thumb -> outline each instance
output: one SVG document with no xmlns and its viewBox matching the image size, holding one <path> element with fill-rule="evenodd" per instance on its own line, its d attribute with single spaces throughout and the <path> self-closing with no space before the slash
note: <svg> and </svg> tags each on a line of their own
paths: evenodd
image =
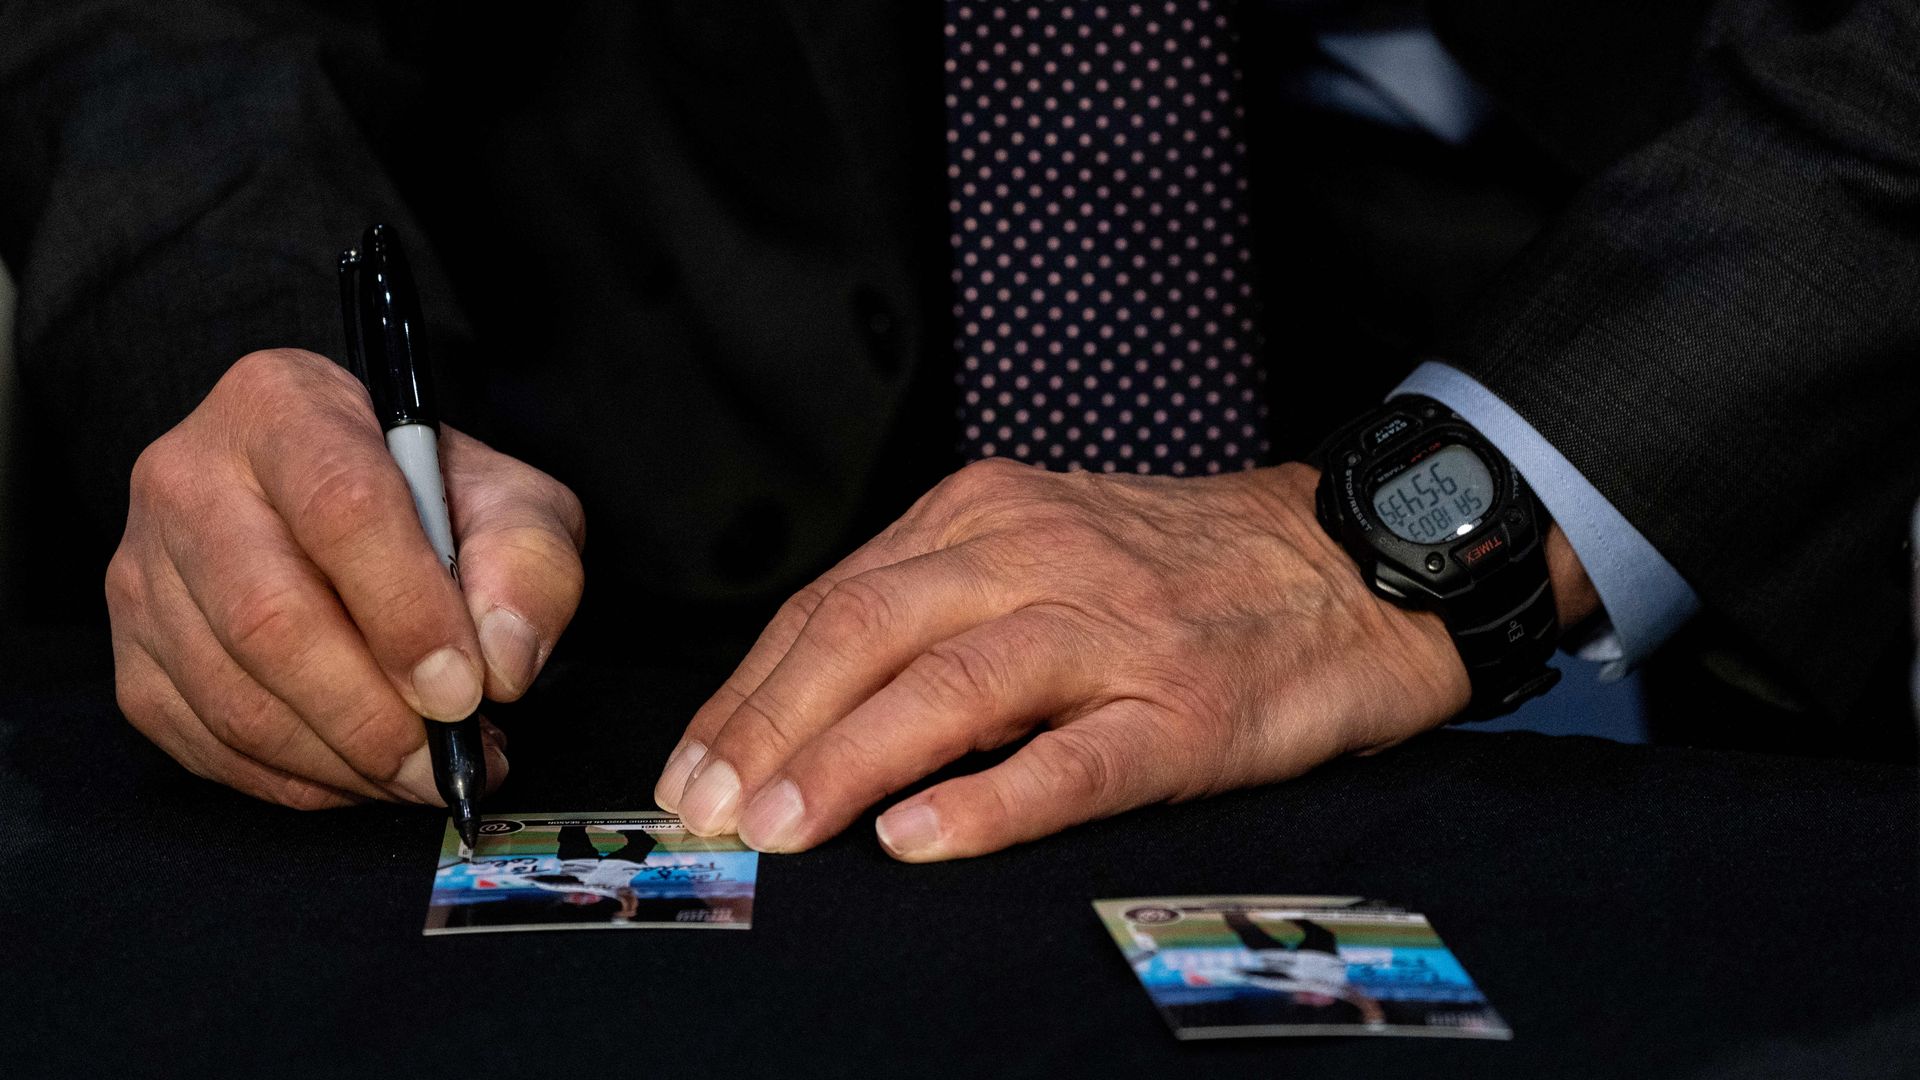
<svg viewBox="0 0 1920 1080">
<path fill-rule="evenodd" d="M 458 540 L 460 577 L 486 666 L 485 697 L 498 701 L 515 701 L 529 687 L 578 607 L 583 584 L 584 515 L 578 500 L 568 488 L 546 474 L 444 424 L 442 453 L 450 508 Z"/>
</svg>

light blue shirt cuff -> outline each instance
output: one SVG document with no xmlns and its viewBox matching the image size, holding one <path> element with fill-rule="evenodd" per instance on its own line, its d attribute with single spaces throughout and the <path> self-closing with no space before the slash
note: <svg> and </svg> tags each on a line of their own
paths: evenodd
<svg viewBox="0 0 1920 1080">
<path fill-rule="evenodd" d="M 1561 528 L 1594 585 L 1608 622 L 1571 649 L 1577 656 L 1602 663 L 1601 679 L 1619 679 L 1674 634 L 1699 608 L 1698 596 L 1667 560 L 1552 445 L 1503 401 L 1466 373 L 1432 360 L 1421 364 L 1387 396 L 1418 394 L 1435 399 L 1461 416 L 1513 463 Z"/>
</svg>

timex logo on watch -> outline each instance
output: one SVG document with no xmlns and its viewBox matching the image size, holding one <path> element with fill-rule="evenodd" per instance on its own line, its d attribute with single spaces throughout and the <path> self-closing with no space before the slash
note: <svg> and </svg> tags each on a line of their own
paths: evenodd
<svg viewBox="0 0 1920 1080">
<path fill-rule="evenodd" d="M 1486 556 L 1498 550 L 1504 546 L 1504 541 L 1500 535 L 1494 534 L 1487 537 L 1466 550 L 1459 553 L 1459 557 L 1464 564 L 1470 567 Z"/>
</svg>

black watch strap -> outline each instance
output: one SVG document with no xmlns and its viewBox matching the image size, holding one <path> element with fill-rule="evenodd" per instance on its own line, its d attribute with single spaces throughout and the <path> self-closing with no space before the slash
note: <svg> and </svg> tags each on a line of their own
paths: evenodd
<svg viewBox="0 0 1920 1080">
<path fill-rule="evenodd" d="M 1558 615 L 1547 572 L 1544 542 L 1537 539 L 1530 550 L 1516 554 L 1503 573 L 1445 612 L 1443 616 L 1473 685 L 1470 703 L 1452 722 L 1461 723 L 1500 717 L 1557 684 L 1561 673 L 1548 665 L 1559 640 Z"/>
</svg>

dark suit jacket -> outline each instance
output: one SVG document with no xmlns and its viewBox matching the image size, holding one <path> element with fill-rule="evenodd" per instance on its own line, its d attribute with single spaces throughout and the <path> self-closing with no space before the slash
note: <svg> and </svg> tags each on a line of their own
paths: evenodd
<svg viewBox="0 0 1920 1080">
<path fill-rule="evenodd" d="M 414 238 L 454 420 L 573 484 L 589 508 L 591 590 L 711 603 L 790 590 L 952 464 L 938 6 L 881 2 L 556 4 L 506 23 L 456 7 L 227 1 L 164 5 L 63 0 L 0 6 L 0 254 L 22 283 L 18 339 L 27 402 L 60 460 L 43 465 L 86 499 L 97 552 L 118 532 L 128 467 L 140 448 L 191 409 L 227 364 L 251 348 L 292 344 L 338 354 L 333 257 L 369 220 L 391 220 Z M 1399 220 L 1429 263 L 1427 306 L 1459 316 L 1444 339 L 1425 320 L 1395 323 L 1391 257 L 1366 266 L 1299 201 L 1353 188 L 1329 162 L 1372 136 L 1285 114 L 1254 94 L 1256 201 L 1278 445 L 1295 453 L 1405 370 L 1413 348 L 1436 342 L 1545 433 L 1680 569 L 1708 605 L 1806 697 L 1843 716 L 1905 650 L 1903 521 L 1920 487 L 1920 79 L 1920 11 L 1908 0 L 1726 0 L 1716 5 L 1655 0 L 1454 0 L 1435 9 L 1442 34 L 1506 106 L 1507 169 L 1529 179 L 1499 199 L 1378 190 L 1345 217 L 1358 229 Z M 1292 15 L 1259 9 L 1243 47 L 1268 58 L 1299 46 Z M 1450 207 L 1471 203 L 1470 227 L 1449 229 Z"/>
</svg>

